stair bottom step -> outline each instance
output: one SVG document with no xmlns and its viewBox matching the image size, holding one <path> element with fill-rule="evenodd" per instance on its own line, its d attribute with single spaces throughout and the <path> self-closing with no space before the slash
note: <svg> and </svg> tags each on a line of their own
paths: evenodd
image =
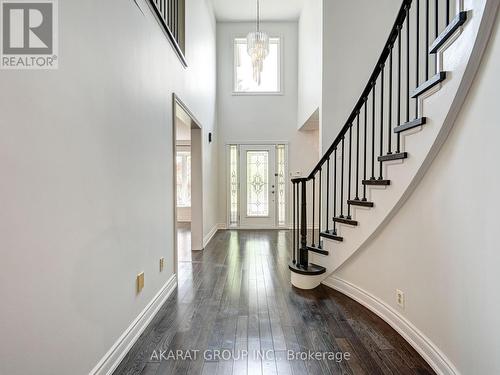
<svg viewBox="0 0 500 375">
<path fill-rule="evenodd" d="M 337 241 L 341 242 L 343 241 L 343 237 L 339 236 L 335 234 L 330 231 L 325 231 L 320 233 L 320 236 L 326 238 Z"/>
<path fill-rule="evenodd" d="M 305 267 L 295 264 L 291 261 L 290 263 L 289 261 L 289 268 L 292 272 L 303 275 L 307 275 L 311 276 L 318 275 L 322 274 L 326 272 L 326 268 L 312 263 L 310 263 Z"/>
<path fill-rule="evenodd" d="M 315 253 L 323 255 L 327 255 L 329 254 L 328 251 L 325 250 L 319 247 L 315 246 L 307 246 L 307 250 Z"/>
</svg>

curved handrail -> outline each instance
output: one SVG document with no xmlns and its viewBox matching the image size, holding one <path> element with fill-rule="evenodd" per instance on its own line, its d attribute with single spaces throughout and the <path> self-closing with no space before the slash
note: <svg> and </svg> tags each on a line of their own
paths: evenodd
<svg viewBox="0 0 500 375">
<path fill-rule="evenodd" d="M 332 144 L 327 151 L 319 161 L 307 178 L 297 179 L 292 179 L 292 183 L 300 182 L 304 180 L 308 181 L 312 179 L 330 157 L 347 133 L 353 122 L 367 100 L 370 92 L 378 79 L 381 72 L 389 55 L 393 45 L 397 38 L 399 33 L 402 28 L 407 16 L 407 12 L 411 5 L 412 0 L 403 0 L 403 1 L 394 24 L 392 28 L 386 43 L 366 86 L 345 124 Z"/>
</svg>

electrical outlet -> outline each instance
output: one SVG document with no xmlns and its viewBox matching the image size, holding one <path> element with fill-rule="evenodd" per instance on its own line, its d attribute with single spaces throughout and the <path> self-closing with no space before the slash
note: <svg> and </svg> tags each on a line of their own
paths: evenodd
<svg viewBox="0 0 500 375">
<path fill-rule="evenodd" d="M 140 293 L 144 287 L 144 272 L 138 274 L 136 280 L 137 289 L 137 293 Z"/>
<path fill-rule="evenodd" d="M 396 301 L 398 305 L 401 309 L 404 309 L 405 307 L 405 296 L 404 292 L 398 289 L 396 289 Z"/>
<path fill-rule="evenodd" d="M 164 258 L 160 258 L 159 265 L 160 272 L 163 272 L 164 266 Z"/>
</svg>

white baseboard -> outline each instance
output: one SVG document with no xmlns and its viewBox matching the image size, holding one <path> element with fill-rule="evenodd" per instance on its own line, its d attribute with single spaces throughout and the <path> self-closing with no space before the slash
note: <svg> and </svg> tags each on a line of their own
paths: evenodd
<svg viewBox="0 0 500 375">
<path fill-rule="evenodd" d="M 220 223 L 214 225 L 208 234 L 204 237 L 203 242 L 203 247 L 207 247 L 205 246 L 210 242 L 217 232 L 219 230 L 225 229 L 227 225 Z"/>
<path fill-rule="evenodd" d="M 459 371 L 440 349 L 434 343 L 409 321 L 398 312 L 381 300 L 364 290 L 353 284 L 334 276 L 330 276 L 321 283 L 336 290 L 348 296 L 361 304 L 373 312 L 385 321 L 401 335 L 427 362 L 439 375 L 460 375 Z"/>
<path fill-rule="evenodd" d="M 177 276 L 173 275 L 165 284 L 152 300 L 119 338 L 94 368 L 90 371 L 89 375 L 111 375 L 134 344 L 157 313 L 161 307 L 174 290 L 177 284 Z"/>
</svg>

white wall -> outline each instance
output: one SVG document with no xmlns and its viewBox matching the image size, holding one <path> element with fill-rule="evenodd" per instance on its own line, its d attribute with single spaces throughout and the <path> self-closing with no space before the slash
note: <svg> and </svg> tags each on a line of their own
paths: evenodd
<svg viewBox="0 0 500 375">
<path fill-rule="evenodd" d="M 226 223 L 226 162 L 225 143 L 237 141 L 289 141 L 289 158 L 290 171 L 301 171 L 305 174 L 310 172 L 318 158 L 318 131 L 301 132 L 297 131 L 297 78 L 298 72 L 297 59 L 298 53 L 297 38 L 298 22 L 275 22 L 262 24 L 261 29 L 268 32 L 272 36 L 277 35 L 282 37 L 283 59 L 283 85 L 284 95 L 232 95 L 233 79 L 233 38 L 239 36 L 244 36 L 256 26 L 252 23 L 217 23 L 218 65 L 218 136 L 220 150 L 219 157 L 220 166 L 219 173 L 219 223 Z"/>
<path fill-rule="evenodd" d="M 12 375 L 87 374 L 173 274 L 172 92 L 176 92 L 200 120 L 205 135 L 215 127 L 215 21 L 205 0 L 187 0 L 187 59 L 190 67 L 184 69 L 143 0 L 139 2 L 145 12 L 145 17 L 132 1 L 87 1 L 59 1 L 60 27 L 60 69 L 56 71 L 0 71 L 0 115 L 0 200 L 0 247 L 2 270 L 0 274 L 0 338 L 0 373 Z M 217 192 L 216 166 L 217 143 L 209 144 L 204 135 L 204 218 L 206 233 L 216 224 Z M 135 275 L 145 271 L 145 288 L 140 295 L 135 295 Z M 161 256 L 166 258 L 166 270 L 160 274 L 158 263 Z"/>
<path fill-rule="evenodd" d="M 298 103 L 297 107 L 298 113 L 298 127 L 303 126 L 306 122 L 321 105 L 322 89 L 322 0 L 307 0 L 304 4 L 298 24 Z"/>
<path fill-rule="evenodd" d="M 383 0 L 373 1 L 361 0 L 339 1 L 323 0 L 323 94 L 321 112 L 321 143 L 324 152 L 329 147 L 344 124 L 361 94 L 373 70 L 388 36 L 401 4 L 401 0 Z"/>
<path fill-rule="evenodd" d="M 500 296 L 498 292 L 500 255 L 497 235 L 500 204 L 497 198 L 500 175 L 497 152 L 500 135 L 497 110 L 500 75 L 498 69 L 500 62 L 500 40 L 499 23 L 497 19 L 491 40 L 478 74 L 460 114 L 448 139 L 424 178 L 411 197 L 381 233 L 366 247 L 360 250 L 336 273 L 336 277 L 349 282 L 366 291 L 390 306 L 425 334 L 451 361 L 461 374 L 500 374 L 500 338 L 496 333 L 500 331 Z M 395 302 L 395 288 L 403 290 L 406 295 L 406 310 L 400 310 Z"/>
</svg>

